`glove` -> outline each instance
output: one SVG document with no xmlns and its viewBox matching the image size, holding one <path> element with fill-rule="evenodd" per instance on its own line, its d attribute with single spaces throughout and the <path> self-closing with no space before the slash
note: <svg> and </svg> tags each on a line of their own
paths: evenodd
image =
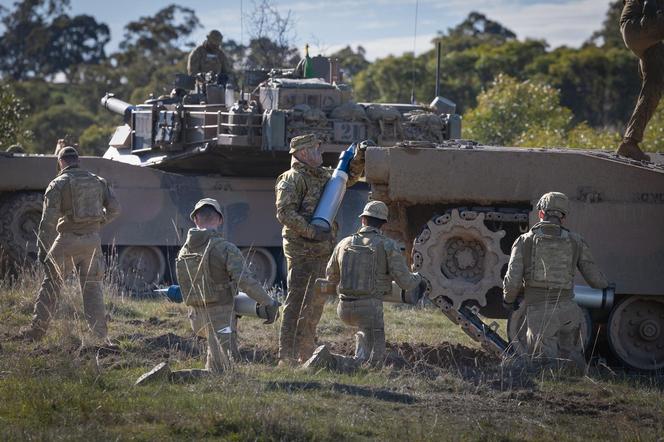
<svg viewBox="0 0 664 442">
<path fill-rule="evenodd" d="M 325 229 L 319 226 L 315 225 L 311 224 L 313 225 L 309 225 L 314 229 L 314 235 L 312 239 L 316 241 L 322 242 L 323 241 L 331 241 L 335 238 L 332 236 L 332 232 Z"/>
<path fill-rule="evenodd" d="M 502 304 L 503 308 L 508 311 L 514 311 L 518 310 L 519 306 L 519 303 L 515 301 L 511 303 L 510 303 L 503 301 Z"/>
<path fill-rule="evenodd" d="M 359 143 L 358 148 L 358 150 L 362 152 L 366 151 L 367 147 L 374 146 L 376 145 L 373 141 L 368 139 L 369 140 L 365 140 Z"/>
<path fill-rule="evenodd" d="M 264 324 L 272 324 L 279 316 L 279 308 L 282 304 L 275 300 L 274 300 L 272 304 L 263 306 L 264 307 L 267 318 Z"/>
</svg>

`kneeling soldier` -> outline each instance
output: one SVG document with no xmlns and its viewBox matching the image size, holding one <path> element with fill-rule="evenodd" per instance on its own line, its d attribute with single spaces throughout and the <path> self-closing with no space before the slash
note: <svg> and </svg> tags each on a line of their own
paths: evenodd
<svg viewBox="0 0 664 442">
<path fill-rule="evenodd" d="M 229 360 L 238 355 L 236 339 L 236 315 L 234 311 L 234 298 L 240 288 L 267 311 L 267 324 L 275 321 L 278 311 L 279 303 L 272 299 L 258 281 L 253 278 L 244 264 L 245 259 L 237 247 L 222 237 L 218 230 L 223 223 L 223 216 L 219 203 L 212 198 L 204 198 L 197 203 L 190 216 L 196 227 L 189 230 L 187 238 L 176 259 L 176 269 L 177 277 L 185 304 L 190 307 L 189 316 L 192 327 L 195 333 L 208 339 L 206 370 L 183 370 L 181 374 L 198 374 L 210 372 L 220 372 L 229 367 Z M 142 376 L 137 383 L 142 383 L 161 374 L 170 372 L 166 364 L 160 364 L 147 374 Z M 185 377 L 173 371 L 172 378 Z"/>
<path fill-rule="evenodd" d="M 412 290 L 425 284 L 418 274 L 410 272 L 405 259 L 396 241 L 384 236 L 380 229 L 388 219 L 388 209 L 384 202 L 372 201 L 367 203 L 360 217 L 362 226 L 358 232 L 340 241 L 335 248 L 327 266 L 326 273 L 328 282 L 335 285 L 340 299 L 337 310 L 338 317 L 347 325 L 358 327 L 355 355 L 352 359 L 330 354 L 325 346 L 319 346 L 304 366 L 327 366 L 333 368 L 346 368 L 349 361 L 351 366 L 366 362 L 375 365 L 383 364 L 385 354 L 385 338 L 383 316 L 383 297 L 392 291 L 393 280 L 404 290 Z"/>
<path fill-rule="evenodd" d="M 523 288 L 526 306 L 527 338 L 530 355 L 548 365 L 555 364 L 560 357 L 572 360 L 581 371 L 586 367 L 580 335 L 581 323 L 583 316 L 582 310 L 573 300 L 574 273 L 577 268 L 591 287 L 603 289 L 608 286 L 607 280 L 594 261 L 588 245 L 580 235 L 566 229 L 562 224 L 569 210 L 569 201 L 565 193 L 549 192 L 542 196 L 537 206 L 540 221 L 514 242 L 508 267 L 503 283 L 504 301 L 506 309 L 515 310 L 517 296 Z"/>
</svg>

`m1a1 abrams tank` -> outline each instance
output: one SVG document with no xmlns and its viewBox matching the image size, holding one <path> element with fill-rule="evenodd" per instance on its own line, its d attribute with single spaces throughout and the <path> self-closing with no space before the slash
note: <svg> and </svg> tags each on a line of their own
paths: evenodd
<svg viewBox="0 0 664 442">
<path fill-rule="evenodd" d="M 289 141 L 293 136 L 314 132 L 322 139 L 325 162 L 332 165 L 340 152 L 353 142 L 369 138 L 389 144 L 404 139 L 439 141 L 460 137 L 460 120 L 451 103 L 439 98 L 431 106 L 385 105 L 352 102 L 349 89 L 343 85 L 336 65 L 323 57 L 313 57 L 315 79 L 295 79 L 289 71 L 254 72 L 246 76 L 254 89 L 238 98 L 232 88 L 221 85 L 211 75 L 177 76 L 171 94 L 133 105 L 108 94 L 101 100 L 102 105 L 123 118 L 123 124 L 116 129 L 104 158 L 82 157 L 82 166 L 106 178 L 112 185 L 123 207 L 121 216 L 101 232 L 104 247 L 117 249 L 117 262 L 127 286 L 138 292 L 147 291 L 157 284 L 171 281 L 171 263 L 192 224 L 188 213 L 199 198 L 212 197 L 219 200 L 225 214 L 224 235 L 249 255 L 258 277 L 268 285 L 285 278 L 279 225 L 274 212 L 274 185 L 276 177 L 290 166 Z M 54 157 L 9 154 L 0 158 L 0 245 L 12 260 L 19 262 L 35 253 L 35 233 L 40 218 L 43 190 L 56 173 Z M 341 235 L 348 234 L 357 227 L 357 217 L 367 199 L 367 185 L 361 183 L 348 192 L 338 217 Z"/>
<path fill-rule="evenodd" d="M 472 142 L 450 141 L 442 143 L 399 143 L 390 147 L 372 147 L 367 150 L 366 179 L 371 185 L 372 197 L 389 203 L 390 219 L 384 230 L 391 236 L 407 244 L 413 265 L 429 282 L 428 297 L 450 318 L 487 347 L 501 353 L 506 345 L 491 327 L 484 325 L 475 313 L 492 318 L 503 318 L 508 315 L 501 307 L 501 287 L 513 241 L 537 221 L 536 202 L 547 191 L 562 191 L 570 197 L 571 209 L 565 225 L 582 234 L 591 247 L 596 261 L 616 287 L 615 294 L 599 291 L 592 293 L 579 285 L 575 290 L 577 302 L 587 311 L 586 343 L 592 347 L 592 323 L 605 331 L 614 354 L 627 365 L 642 370 L 660 370 L 664 365 L 664 167 L 623 159 L 608 153 L 567 149 L 527 149 L 482 146 Z M 524 338 L 522 309 L 510 318 L 508 329 L 511 338 Z"/>
</svg>

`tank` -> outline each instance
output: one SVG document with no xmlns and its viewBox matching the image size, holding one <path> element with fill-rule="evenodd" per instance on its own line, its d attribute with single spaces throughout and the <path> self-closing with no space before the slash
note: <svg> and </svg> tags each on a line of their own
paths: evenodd
<svg viewBox="0 0 664 442">
<path fill-rule="evenodd" d="M 487 346 L 503 353 L 505 344 L 481 333 L 494 328 L 471 323 L 478 319 L 473 312 L 489 318 L 506 318 L 508 313 L 501 308 L 502 284 L 513 241 L 538 221 L 536 205 L 541 195 L 550 191 L 565 192 L 570 198 L 570 212 L 566 219 L 566 226 L 582 235 L 589 244 L 597 263 L 615 285 L 615 293 L 589 290 L 578 275 L 575 300 L 586 309 L 585 341 L 591 346 L 596 340 L 589 335 L 598 328 L 605 332 L 614 354 L 629 366 L 643 370 L 656 370 L 664 367 L 664 250 L 664 169 L 661 165 L 636 162 L 604 152 L 566 149 L 530 149 L 486 146 L 464 141 L 449 141 L 441 143 L 398 143 L 393 146 L 371 147 L 367 150 L 366 179 L 370 185 L 372 198 L 386 202 L 390 210 L 390 220 L 384 231 L 405 244 L 413 266 L 428 280 L 428 298 Z M 524 338 L 522 310 L 510 318 L 508 328 L 512 339 Z"/>
<path fill-rule="evenodd" d="M 294 136 L 314 132 L 322 139 L 325 164 L 336 165 L 339 154 L 351 144 L 369 138 L 389 142 L 404 139 L 404 132 L 416 140 L 458 138 L 456 123 L 460 118 L 452 112 L 441 113 L 436 106 L 386 105 L 352 102 L 349 87 L 333 82 L 342 78 L 335 64 L 324 57 L 313 57 L 316 78 L 296 79 L 289 70 L 253 71 L 244 76 L 250 80 L 238 94 L 219 85 L 214 77 L 177 75 L 170 94 L 132 105 L 109 93 L 101 99 L 101 106 L 118 115 L 118 124 L 103 158 L 81 157 L 82 166 L 106 178 L 112 185 L 123 207 L 120 217 L 101 231 L 105 250 L 116 257 L 123 284 L 134 293 L 150 292 L 156 285 L 173 283 L 173 261 L 192 224 L 188 214 L 198 198 L 209 197 L 219 200 L 225 215 L 223 234 L 246 254 L 258 278 L 268 286 L 286 280 L 285 264 L 281 247 L 281 228 L 274 215 L 274 187 L 277 176 L 290 167 L 289 142 Z M 56 173 L 54 156 L 7 154 L 0 157 L 0 246 L 9 260 L 19 264 L 36 256 L 35 237 L 40 218 L 44 189 Z M 357 216 L 367 199 L 368 187 L 364 182 L 347 191 L 337 217 L 340 237 L 350 234 L 359 226 Z M 437 122 L 431 131 L 423 131 L 421 122 L 401 117 L 406 114 L 426 115 Z"/>
</svg>

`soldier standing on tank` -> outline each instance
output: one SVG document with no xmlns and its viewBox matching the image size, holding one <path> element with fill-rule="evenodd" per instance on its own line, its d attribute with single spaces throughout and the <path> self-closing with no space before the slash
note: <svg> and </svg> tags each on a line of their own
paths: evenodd
<svg viewBox="0 0 664 442">
<path fill-rule="evenodd" d="M 107 327 L 101 286 L 104 273 L 104 257 L 101 250 L 100 229 L 119 215 L 120 206 L 112 190 L 104 179 L 79 167 L 79 156 L 75 148 L 70 146 L 59 149 L 57 157 L 60 172 L 48 186 L 44 196 L 43 211 L 38 234 L 38 260 L 45 265 L 45 276 L 35 302 L 32 324 L 20 334 L 20 338 L 39 341 L 45 334 L 56 307 L 56 303 L 65 277 L 75 270 L 79 271 L 85 317 L 91 330 L 97 337 L 105 340 L 107 336 Z"/>
<path fill-rule="evenodd" d="M 176 269 L 177 277 L 185 304 L 189 306 L 189 318 L 194 333 L 208 339 L 207 357 L 205 370 L 185 370 L 172 372 L 172 377 L 187 377 L 210 373 L 219 373 L 227 368 L 230 360 L 238 357 L 236 328 L 237 320 L 234 308 L 234 298 L 239 288 L 260 305 L 265 307 L 268 318 L 266 324 L 273 323 L 276 318 L 280 304 L 271 298 L 259 282 L 253 278 L 245 265 L 245 259 L 237 247 L 223 238 L 219 230 L 223 222 L 223 216 L 219 202 L 211 198 L 204 198 L 197 202 L 190 216 L 196 227 L 190 229 L 176 260 Z M 137 385 L 170 374 L 170 370 L 165 363 L 161 363 L 140 378 Z"/>
<path fill-rule="evenodd" d="M 205 41 L 194 49 L 189 55 L 187 65 L 187 70 L 189 75 L 195 75 L 201 73 L 213 72 L 218 75 L 228 75 L 230 66 L 226 56 L 221 46 L 223 39 L 222 34 L 217 30 L 212 30 L 207 36 Z"/>
<path fill-rule="evenodd" d="M 619 155 L 642 161 L 650 161 L 649 156 L 643 153 L 638 145 L 643 139 L 645 129 L 656 109 L 664 89 L 664 26 L 664 16 L 656 0 L 623 0 L 624 5 L 620 20 L 621 33 L 626 46 L 639 58 L 639 71 L 642 81 L 642 85 L 635 108 L 626 128 L 623 140 L 616 151 Z"/>
<path fill-rule="evenodd" d="M 362 226 L 356 233 L 340 241 L 335 248 L 328 263 L 326 271 L 327 281 L 335 285 L 340 299 L 337 310 L 338 317 L 346 324 L 360 329 L 356 334 L 355 356 L 351 358 L 331 354 L 325 345 L 318 347 L 311 358 L 304 365 L 316 367 L 324 366 L 341 370 L 354 368 L 359 364 L 367 362 L 373 365 L 380 365 L 384 362 L 386 348 L 383 315 L 383 297 L 391 291 L 393 279 L 404 290 L 412 290 L 420 286 L 420 290 L 427 288 L 419 274 L 410 272 L 403 254 L 398 244 L 383 234 L 380 229 L 388 221 L 388 206 L 380 201 L 372 201 L 366 204 L 360 216 Z"/>
<path fill-rule="evenodd" d="M 565 193 L 549 192 L 542 196 L 537 206 L 540 221 L 513 243 L 508 269 L 503 281 L 504 305 L 507 310 L 516 310 L 518 296 L 524 289 L 524 301 L 526 306 L 527 340 L 530 355 L 535 359 L 541 360 L 545 366 L 551 366 L 562 357 L 573 361 L 580 370 L 585 370 L 586 364 L 580 335 L 583 318 L 582 310 L 573 300 L 573 279 L 577 268 L 591 287 L 603 289 L 609 286 L 607 279 L 595 263 L 588 246 L 581 235 L 574 233 L 562 226 L 569 209 L 569 201 Z"/>
<path fill-rule="evenodd" d="M 313 293 L 314 284 L 316 279 L 323 276 L 326 264 L 334 247 L 337 229 L 336 224 L 329 232 L 309 223 L 320 199 L 325 185 L 333 173 L 331 168 L 322 167 L 321 142 L 313 133 L 294 137 L 291 141 L 289 154 L 292 154 L 291 168 L 279 176 L 276 185 L 276 217 L 283 226 L 282 232 L 284 253 L 287 260 L 288 274 L 287 279 L 288 291 L 283 313 L 279 342 L 279 354 L 280 364 L 294 364 L 297 359 L 304 361 L 312 355 L 314 349 L 316 328 L 322 314 L 325 299 L 316 299 Z M 348 187 L 356 183 L 363 171 L 366 143 L 361 143 L 351 162 Z"/>
</svg>

